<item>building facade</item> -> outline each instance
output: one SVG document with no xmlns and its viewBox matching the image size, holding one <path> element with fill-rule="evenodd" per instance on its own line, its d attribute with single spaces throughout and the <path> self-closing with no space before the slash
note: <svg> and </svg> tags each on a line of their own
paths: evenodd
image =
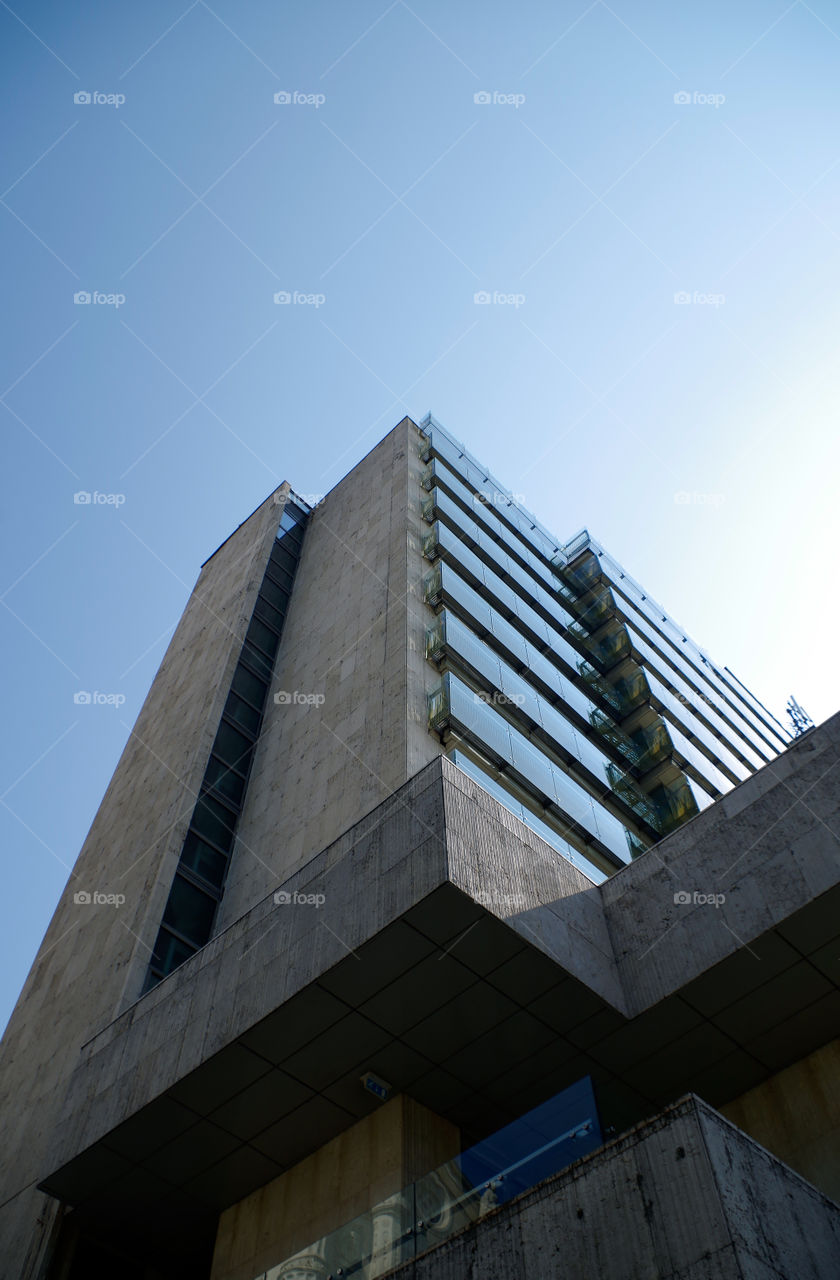
<svg viewBox="0 0 840 1280">
<path fill-rule="evenodd" d="M 424 1268 L 430 1276 L 468 1275 L 461 1252 L 554 1203 L 586 1220 L 629 1159 L 655 1191 L 627 1194 L 620 1207 L 639 1271 L 678 1275 L 714 1256 L 723 1275 L 780 1275 L 766 1260 L 819 1277 L 838 1243 L 840 1105 L 829 1083 L 840 1061 L 836 1032 L 840 1001 L 836 772 L 840 724 L 834 720 L 795 741 L 737 678 L 703 652 L 587 532 L 559 542 L 432 418 L 403 420 L 312 510 L 285 483 L 206 561 L 88 836 L 2 1042 L 0 1090 L 6 1136 L 0 1159 L 0 1275 L 48 1280 L 123 1274 L 131 1280 L 265 1280 Z M 585 1245 L 564 1246 L 564 1275 L 623 1275 L 608 1223 L 595 1223 Z M 731 1205 L 718 1203 L 725 1166 L 746 1195 L 762 1169 L 771 1221 L 756 1213 L 743 1240 Z M 674 1226 L 670 1184 L 679 1174 L 706 1231 Z M 540 1251 L 521 1245 L 521 1272 L 504 1261 L 486 1275 L 543 1275 Z M 649 1225 L 661 1215 L 673 1224 L 653 1245 Z"/>
</svg>

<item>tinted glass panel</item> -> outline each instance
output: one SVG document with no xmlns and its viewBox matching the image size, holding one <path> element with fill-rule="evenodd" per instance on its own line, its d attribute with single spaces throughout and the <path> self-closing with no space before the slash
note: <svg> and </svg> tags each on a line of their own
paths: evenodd
<svg viewBox="0 0 840 1280">
<path fill-rule="evenodd" d="M 246 662 L 251 669 L 265 680 L 266 684 L 270 681 L 273 667 L 273 661 L 269 659 L 253 646 L 246 641 L 243 646 L 239 662 Z"/>
<path fill-rule="evenodd" d="M 214 756 L 211 756 L 205 773 L 204 784 L 206 788 L 212 790 L 237 805 L 241 804 L 245 786 L 244 778 L 231 770 L 228 766 Z"/>
<path fill-rule="evenodd" d="M 262 708 L 267 689 L 267 685 L 244 667 L 238 665 L 233 677 L 232 687 L 235 692 L 259 709 Z"/>
<path fill-rule="evenodd" d="M 254 644 L 273 660 L 276 652 L 279 637 L 256 617 L 251 622 L 245 640 Z"/>
<path fill-rule="evenodd" d="M 288 574 L 290 578 L 294 575 L 297 562 L 297 558 L 291 552 L 291 551 L 278 542 L 274 544 L 270 557 L 271 572 L 274 572 L 276 568 Z"/>
<path fill-rule="evenodd" d="M 189 868 L 215 886 L 220 887 L 223 881 L 228 860 L 223 854 L 212 848 L 199 838 L 194 832 L 190 831 L 187 836 L 180 861 L 185 866 Z"/>
<path fill-rule="evenodd" d="M 216 900 L 176 873 L 164 916 L 164 923 L 201 947 L 209 937 L 216 908 Z"/>
<path fill-rule="evenodd" d="M 155 945 L 152 962 L 152 966 L 166 975 L 195 953 L 195 948 L 172 936 L 167 929 L 161 928 Z"/>
<path fill-rule="evenodd" d="M 262 619 L 277 631 L 281 631 L 285 615 L 283 609 L 279 609 L 268 602 L 261 591 L 255 606 L 255 616 Z M 284 597 L 282 602 L 284 606 L 287 598 L 284 593 L 279 593 Z"/>
<path fill-rule="evenodd" d="M 213 753 L 228 765 L 233 767 L 241 773 L 247 772 L 250 756 L 251 745 L 244 735 L 230 725 L 223 721 L 219 728 L 213 748 Z"/>
<path fill-rule="evenodd" d="M 208 796 L 202 796 L 196 806 L 190 825 L 198 835 L 202 836 L 225 851 L 229 851 L 231 847 L 236 816 L 217 801 Z"/>
<path fill-rule="evenodd" d="M 291 531 L 300 532 L 299 526 L 305 518 L 300 510 L 288 504 L 284 509 L 279 525 L 280 531 L 283 532 Z"/>
<path fill-rule="evenodd" d="M 299 528 L 295 527 L 290 529 L 281 529 L 278 534 L 276 541 L 282 546 L 288 549 L 291 553 L 297 557 L 299 555 L 302 543 L 302 533 Z"/>
<path fill-rule="evenodd" d="M 254 734 L 258 733 L 261 717 L 261 712 L 247 703 L 235 693 L 231 693 L 225 707 L 225 715 L 234 720 Z"/>
<path fill-rule="evenodd" d="M 267 576 L 263 580 L 259 594 L 274 607 L 282 611 L 285 610 L 289 597 L 289 592 L 291 585 L 291 577 L 282 570 L 275 570 L 278 579 L 277 583 Z"/>
</svg>

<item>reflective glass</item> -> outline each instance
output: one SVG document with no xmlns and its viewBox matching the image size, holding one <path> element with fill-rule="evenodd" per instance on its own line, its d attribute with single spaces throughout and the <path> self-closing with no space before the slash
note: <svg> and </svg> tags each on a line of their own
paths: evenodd
<svg viewBox="0 0 840 1280">
<path fill-rule="evenodd" d="M 151 964 L 153 968 L 159 970 L 162 975 L 166 976 L 192 955 L 195 954 L 196 948 L 175 937 L 166 928 L 160 928 L 153 952 Z"/>
<path fill-rule="evenodd" d="M 282 629 L 285 615 L 284 610 L 277 608 L 269 602 L 263 590 L 261 590 L 255 604 L 254 617 L 263 620 L 266 624 L 279 633 Z M 282 602 L 285 608 L 286 597 Z"/>
<path fill-rule="evenodd" d="M 191 831 L 187 835 L 179 863 L 187 867 L 216 887 L 222 886 L 228 862 L 227 857 L 207 844 L 195 832 Z"/>
<path fill-rule="evenodd" d="M 230 850 L 233 840 L 233 833 L 236 821 L 236 815 L 209 795 L 202 795 L 195 808 L 190 825 L 197 834 L 204 837 L 211 843 L 226 851 Z"/>
<path fill-rule="evenodd" d="M 232 684 L 233 690 L 257 708 L 262 708 L 267 690 L 267 684 L 261 680 L 246 668 L 238 665 L 235 671 Z"/>
<path fill-rule="evenodd" d="M 700 668 L 690 661 L 685 645 L 678 643 L 669 644 L 657 628 L 666 626 L 660 616 L 656 626 L 645 614 L 643 601 L 625 600 L 620 594 L 617 598 L 618 605 L 639 630 L 678 667 L 684 677 L 695 685 L 702 697 L 724 717 L 727 723 L 726 735 L 732 739 L 735 732 L 733 744 L 759 767 L 775 756 L 776 750 L 770 746 L 766 739 L 743 713 L 732 707 L 720 688 L 716 687 L 713 668 L 707 661 Z M 662 657 L 658 660 L 661 668 Z"/>
<path fill-rule="evenodd" d="M 650 668 L 646 668 L 647 679 L 652 693 L 667 710 L 669 719 L 676 719 L 678 726 L 689 728 L 696 738 L 712 753 L 719 766 L 734 774 L 734 781 L 741 781 L 749 777 L 751 772 L 748 766 L 728 749 L 728 745 L 715 736 L 692 711 L 689 699 L 692 695 L 689 687 L 684 685 L 686 692 L 681 696 L 673 693 Z"/>
<path fill-rule="evenodd" d="M 246 641 L 255 645 L 273 660 L 276 653 L 278 642 L 278 635 L 255 616 L 251 621 L 246 636 Z"/>
<path fill-rule="evenodd" d="M 176 873 L 163 918 L 163 923 L 198 946 L 202 946 L 209 937 L 217 904 L 217 900 L 180 875 Z"/>
<path fill-rule="evenodd" d="M 212 750 L 225 764 L 244 774 L 248 770 L 252 745 L 251 741 L 235 728 L 223 720 L 219 727 Z"/>
<path fill-rule="evenodd" d="M 246 702 L 233 691 L 229 696 L 225 706 L 225 715 L 238 723 L 254 735 L 258 733 L 261 720 L 261 712 Z"/>
<path fill-rule="evenodd" d="M 673 722 L 669 720 L 668 729 L 675 748 L 709 783 L 711 787 L 724 794 L 733 788 L 734 784 L 699 750 Z"/>
<path fill-rule="evenodd" d="M 216 757 L 211 755 L 205 773 L 203 784 L 207 789 L 213 791 L 237 806 L 241 805 L 242 798 L 245 790 L 245 781 L 242 776 L 233 772 L 229 767 Z"/>
<path fill-rule="evenodd" d="M 291 579 L 288 574 L 283 573 L 283 577 L 287 580 L 289 586 L 285 587 L 265 576 L 259 593 L 271 606 L 280 611 L 281 615 L 285 612 L 289 598 L 291 583 Z M 277 570 L 278 574 L 284 571 Z"/>
<path fill-rule="evenodd" d="M 454 763 L 487 791 L 504 806 L 523 821 L 538 835 L 572 863 L 595 883 L 602 883 L 607 875 L 585 858 L 544 821 L 533 813 L 484 770 L 460 750 L 455 750 L 451 757 Z"/>
<path fill-rule="evenodd" d="M 450 713 L 453 721 L 499 759 L 513 765 L 523 778 L 549 799 L 555 799 L 559 807 L 591 834 L 595 836 L 622 861 L 628 861 L 628 833 L 623 824 L 587 793 L 581 785 L 574 781 L 558 766 L 551 763 L 543 753 L 517 730 L 506 723 L 496 711 L 452 674 L 445 679 L 449 691 Z"/>
<path fill-rule="evenodd" d="M 243 645 L 239 663 L 245 663 L 267 683 L 270 682 L 274 662 L 246 640 Z"/>
<path fill-rule="evenodd" d="M 279 543 L 275 543 L 269 559 L 269 563 L 272 573 L 286 573 L 290 581 L 294 575 L 297 564 L 297 558 L 290 550 Z"/>
</svg>

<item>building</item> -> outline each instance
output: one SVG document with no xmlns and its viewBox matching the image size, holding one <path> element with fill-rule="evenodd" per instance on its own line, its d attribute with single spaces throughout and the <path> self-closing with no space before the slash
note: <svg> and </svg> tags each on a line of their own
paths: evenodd
<svg viewBox="0 0 840 1280">
<path fill-rule="evenodd" d="M 14 1279 L 273 1280 L 332 1275 L 543 1276 L 551 1258 L 570 1276 L 828 1276 L 840 1258 L 840 1099 L 833 1081 L 840 1063 L 840 871 L 836 785 L 840 716 L 794 740 L 728 668 L 714 664 L 586 531 L 561 544 L 435 422 L 403 420 L 313 510 L 284 483 L 206 562 L 88 836 L 2 1042 L 0 1257 Z"/>
</svg>

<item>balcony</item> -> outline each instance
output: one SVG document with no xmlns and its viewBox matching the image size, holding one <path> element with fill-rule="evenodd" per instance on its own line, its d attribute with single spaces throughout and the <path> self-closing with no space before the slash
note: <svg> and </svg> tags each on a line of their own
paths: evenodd
<svg viewBox="0 0 840 1280">
<path fill-rule="evenodd" d="M 276 1264 L 253 1280 L 271 1280 L 302 1275 L 332 1280 L 347 1277 L 370 1280 L 440 1244 L 480 1220 L 487 1214 L 601 1146 L 602 1137 L 591 1081 L 586 1077 L 552 1098 L 322 1238 Z"/>
</svg>

